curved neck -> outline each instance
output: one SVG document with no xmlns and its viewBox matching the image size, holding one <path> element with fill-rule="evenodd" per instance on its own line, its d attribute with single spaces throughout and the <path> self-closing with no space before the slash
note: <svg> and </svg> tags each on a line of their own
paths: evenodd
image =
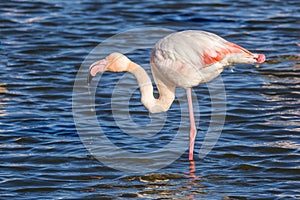
<svg viewBox="0 0 300 200">
<path fill-rule="evenodd" d="M 159 93 L 159 97 L 157 100 L 153 95 L 153 86 L 150 78 L 146 71 L 140 66 L 137 64 L 133 62 L 131 62 L 128 67 L 127 71 L 133 74 L 136 78 L 140 88 L 141 96 L 141 100 L 144 106 L 148 109 L 150 113 L 155 113 L 164 112 L 168 110 L 174 100 L 175 96 L 175 87 L 169 87 L 161 83 L 156 83 Z"/>
</svg>

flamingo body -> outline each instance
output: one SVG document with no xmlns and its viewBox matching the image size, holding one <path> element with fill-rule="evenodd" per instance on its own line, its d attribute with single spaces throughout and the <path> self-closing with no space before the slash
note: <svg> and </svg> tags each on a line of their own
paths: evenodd
<svg viewBox="0 0 300 200">
<path fill-rule="evenodd" d="M 248 59 L 241 60 L 237 63 L 252 63 L 256 61 L 255 57 L 256 55 L 251 53 L 247 50 L 235 44 L 231 43 L 216 35 L 215 34 L 203 31 L 187 30 L 188 31 L 177 32 L 169 35 L 157 42 L 152 52 L 151 61 L 152 73 L 160 73 L 165 83 L 168 83 L 178 87 L 188 88 L 196 86 L 202 83 L 210 81 L 219 75 L 225 67 L 231 64 L 234 64 L 235 56 L 246 56 L 250 58 Z"/>
<path fill-rule="evenodd" d="M 141 101 L 151 113 L 165 112 L 169 109 L 175 97 L 175 87 L 181 87 L 185 88 L 187 93 L 188 107 L 190 118 L 190 132 L 189 136 L 190 140 L 189 160 L 193 160 L 193 156 L 194 144 L 197 132 L 194 117 L 191 93 L 191 88 L 200 84 L 210 81 L 219 75 L 225 67 L 234 64 L 242 64 L 261 63 L 265 61 L 265 56 L 262 54 L 254 54 L 240 46 L 236 44 L 229 42 L 215 34 L 203 31 L 188 30 L 170 34 L 157 42 L 152 52 L 150 61 L 153 77 L 159 92 L 159 99 L 153 97 L 153 86 L 150 78 L 143 68 L 132 61 L 124 55 L 116 52 L 111 54 L 104 59 L 99 60 L 90 66 L 89 81 L 99 72 L 109 71 L 114 72 L 123 72 L 127 71 L 134 74 L 140 87 L 141 95 Z"/>
</svg>

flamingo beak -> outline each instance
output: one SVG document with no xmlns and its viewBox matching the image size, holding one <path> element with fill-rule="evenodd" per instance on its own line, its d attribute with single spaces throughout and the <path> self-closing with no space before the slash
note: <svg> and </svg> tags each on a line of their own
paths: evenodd
<svg viewBox="0 0 300 200">
<path fill-rule="evenodd" d="M 108 61 L 106 59 L 102 59 L 102 60 L 97 61 L 92 64 L 91 65 L 89 69 L 89 74 L 87 80 L 88 85 L 90 85 L 93 77 L 99 72 L 104 72 L 106 69 L 106 65 L 107 67 Z"/>
<path fill-rule="evenodd" d="M 263 63 L 266 59 L 265 55 L 263 54 L 257 54 L 257 58 L 256 59 L 257 63 Z"/>
</svg>

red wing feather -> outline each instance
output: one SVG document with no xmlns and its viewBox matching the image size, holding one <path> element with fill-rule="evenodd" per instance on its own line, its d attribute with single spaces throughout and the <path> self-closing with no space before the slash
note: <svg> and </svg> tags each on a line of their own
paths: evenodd
<svg viewBox="0 0 300 200">
<path fill-rule="evenodd" d="M 228 48 L 223 48 L 215 51 L 216 56 L 212 56 L 210 53 L 204 52 L 203 54 L 204 66 L 208 66 L 221 61 L 222 60 L 226 57 L 226 55 L 230 54 L 239 53 L 245 53 L 251 56 L 253 56 L 253 54 L 247 50 L 240 46 L 236 44 L 229 42 L 226 43 L 227 47 Z"/>
</svg>

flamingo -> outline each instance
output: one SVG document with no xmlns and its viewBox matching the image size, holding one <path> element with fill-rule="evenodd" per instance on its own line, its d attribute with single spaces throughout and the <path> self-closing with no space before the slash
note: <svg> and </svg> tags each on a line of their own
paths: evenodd
<svg viewBox="0 0 300 200">
<path fill-rule="evenodd" d="M 198 85 L 212 80 L 220 74 L 225 67 L 235 64 L 244 64 L 263 63 L 265 60 L 265 54 L 255 54 L 236 44 L 229 42 L 217 35 L 209 32 L 197 30 L 186 30 L 168 35 L 157 42 L 153 48 L 150 60 L 151 71 L 160 96 L 156 99 L 153 95 L 153 86 L 150 78 L 146 71 L 140 66 L 121 53 L 116 52 L 112 53 L 105 58 L 95 62 L 90 66 L 89 71 L 88 83 L 90 84 L 92 79 L 97 73 L 106 71 L 115 72 L 130 72 L 135 76 L 139 85 L 141 96 L 141 103 L 148 109 L 150 113 L 158 113 L 167 111 L 170 107 L 175 97 L 175 88 L 180 87 L 185 88 L 187 96 L 190 125 L 189 140 L 189 161 L 193 160 L 194 145 L 197 132 L 194 117 L 193 106 L 192 101 L 191 88 Z"/>
</svg>

